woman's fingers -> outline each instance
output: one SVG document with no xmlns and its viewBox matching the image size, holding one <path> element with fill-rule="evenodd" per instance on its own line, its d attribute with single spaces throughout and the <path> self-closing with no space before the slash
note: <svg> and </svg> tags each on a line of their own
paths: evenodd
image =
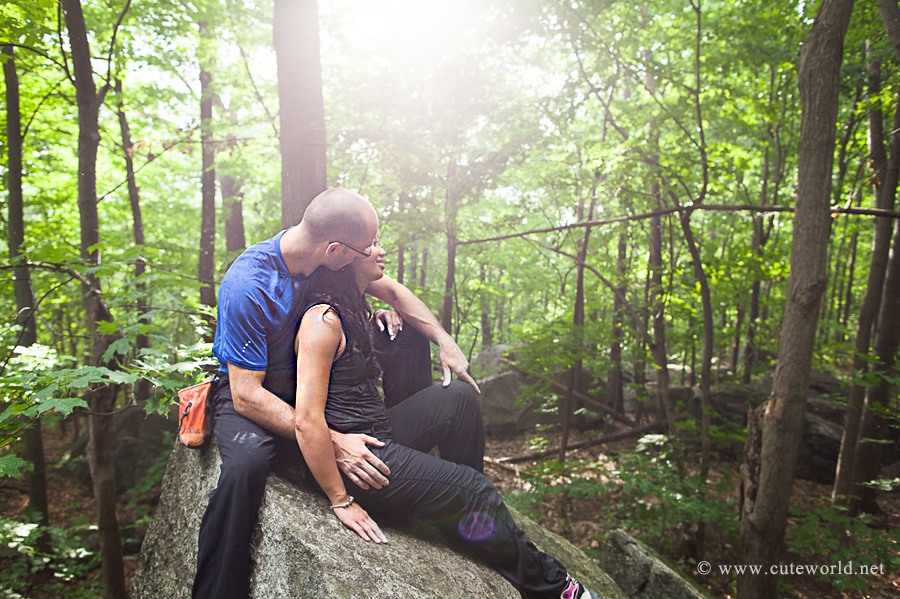
<svg viewBox="0 0 900 599">
<path fill-rule="evenodd" d="M 386 543 L 387 539 L 374 521 L 369 516 L 366 511 L 361 508 L 356 503 L 346 508 L 339 508 L 334 510 L 339 520 L 365 540 L 377 543 Z"/>
</svg>

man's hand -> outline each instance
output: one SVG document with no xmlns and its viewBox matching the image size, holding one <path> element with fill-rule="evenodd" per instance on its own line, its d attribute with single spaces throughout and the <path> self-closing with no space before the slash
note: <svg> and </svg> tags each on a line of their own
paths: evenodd
<svg viewBox="0 0 900 599">
<path fill-rule="evenodd" d="M 372 487 L 379 489 L 388 484 L 386 476 L 390 475 L 390 470 L 382 461 L 369 451 L 367 445 L 382 447 L 384 443 L 373 437 L 362 434 L 342 434 L 331 430 L 331 437 L 334 448 L 335 458 L 339 469 L 350 478 L 352 482 L 361 488 L 366 490 Z"/>
<path fill-rule="evenodd" d="M 397 335 L 403 328 L 403 321 L 401 316 L 397 312 L 388 310 L 377 310 L 374 314 L 374 320 L 379 330 L 383 332 L 387 329 L 391 342 L 395 339 Z"/>
<path fill-rule="evenodd" d="M 447 337 L 440 345 L 440 357 L 443 373 L 442 386 L 447 387 L 451 381 L 451 373 L 455 373 L 459 379 L 469 384 L 478 393 L 480 393 L 480 389 L 468 372 L 469 363 L 462 351 L 452 338 Z"/>
</svg>

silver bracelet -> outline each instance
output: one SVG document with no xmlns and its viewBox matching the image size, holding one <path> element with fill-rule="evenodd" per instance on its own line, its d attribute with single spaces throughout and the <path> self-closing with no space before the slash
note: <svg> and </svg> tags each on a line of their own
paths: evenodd
<svg viewBox="0 0 900 599">
<path fill-rule="evenodd" d="M 330 507 L 333 509 L 346 508 L 351 506 L 354 502 L 354 497 L 352 496 L 347 496 L 349 497 L 348 501 L 345 502 L 341 504 L 333 505 Z"/>
</svg>

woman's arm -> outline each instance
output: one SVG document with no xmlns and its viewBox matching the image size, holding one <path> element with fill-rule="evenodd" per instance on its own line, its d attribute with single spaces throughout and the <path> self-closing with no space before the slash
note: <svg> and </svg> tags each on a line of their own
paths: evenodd
<svg viewBox="0 0 900 599">
<path fill-rule="evenodd" d="M 344 338 L 339 318 L 326 305 L 309 310 L 303 318 L 297 337 L 297 384 L 295 414 L 295 431 L 297 440 L 303 455 L 313 475 L 330 500 L 332 506 L 346 503 L 349 499 L 337 466 L 330 433 L 324 417 L 331 366 Z M 378 543 L 387 541 L 377 525 L 360 506 L 355 503 L 349 506 L 334 509 L 336 516 L 346 525 L 366 540 Z"/>
</svg>

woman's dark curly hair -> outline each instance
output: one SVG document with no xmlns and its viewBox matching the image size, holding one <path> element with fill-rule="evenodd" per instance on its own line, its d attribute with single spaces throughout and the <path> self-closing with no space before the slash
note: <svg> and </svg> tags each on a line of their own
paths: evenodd
<svg viewBox="0 0 900 599">
<path fill-rule="evenodd" d="M 379 379 L 382 372 L 377 360 L 370 323 L 372 312 L 363 294 L 359 293 L 354 274 L 349 266 L 339 271 L 333 271 L 322 265 L 310 277 L 310 288 L 314 291 L 310 294 L 308 305 L 327 304 L 332 307 L 340 319 L 347 342 L 344 353 L 351 352 L 361 354 L 365 362 L 369 378 Z"/>
</svg>

